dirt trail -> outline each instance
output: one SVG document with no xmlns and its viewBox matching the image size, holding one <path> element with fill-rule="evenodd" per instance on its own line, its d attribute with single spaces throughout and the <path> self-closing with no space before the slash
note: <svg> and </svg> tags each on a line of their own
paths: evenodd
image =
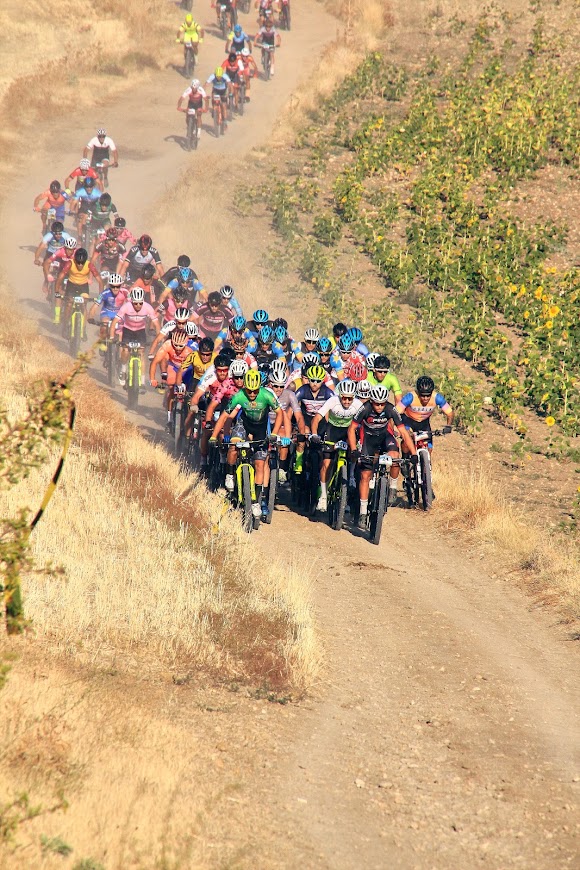
<svg viewBox="0 0 580 870">
<path fill-rule="evenodd" d="M 327 679 L 315 699 L 292 710 L 272 710 L 272 741 L 279 749 L 252 781 L 244 783 L 244 811 L 249 829 L 262 828 L 263 866 L 449 868 L 522 866 L 542 869 L 579 865 L 580 701 L 577 652 L 543 611 L 529 611 L 529 600 L 506 584 L 475 552 L 468 559 L 450 537 L 442 540 L 431 518 L 391 510 L 382 544 L 375 548 L 349 530 L 334 534 L 323 524 L 298 517 L 281 506 L 272 524 L 254 537 L 265 556 L 307 562 L 315 578 L 315 599 L 328 653 Z M 43 150 L 55 130 L 45 129 L 34 169 L 14 190 L 5 214 L 26 218 L 4 221 L 3 256 L 12 286 L 21 288 L 26 311 L 51 335 L 29 246 L 37 240 L 38 217 L 30 213 L 31 198 L 53 177 L 63 177 L 72 167 L 82 145 L 103 119 L 119 147 L 123 167 L 111 174 L 111 190 L 129 224 L 138 232 L 152 228 L 169 265 L 182 249 L 194 252 L 194 265 L 209 286 L 234 274 L 243 304 L 271 304 L 301 327 L 306 315 L 292 299 L 274 299 L 274 289 L 255 277 L 264 240 L 251 236 L 251 221 L 226 265 L 223 260 L 224 243 L 231 230 L 227 217 L 233 189 L 227 167 L 235 169 L 254 147 L 267 142 L 281 107 L 337 28 L 316 3 L 295 0 L 295 30 L 287 36 L 274 82 L 257 85 L 247 114 L 220 142 L 204 136 L 198 153 L 186 156 L 174 138 L 182 135 L 183 117 L 173 109 L 184 84 L 173 69 L 154 76 L 146 96 L 132 93 L 79 128 L 58 132 L 59 155 Z M 170 211 L 170 188 L 186 165 L 196 181 L 186 213 Z M 140 422 L 149 433 L 160 434 L 161 414 L 158 397 L 147 395 Z M 218 40 L 209 36 L 204 47 L 202 67 L 206 74 L 221 55 Z M 251 183 L 251 164 L 243 170 Z"/>
</svg>

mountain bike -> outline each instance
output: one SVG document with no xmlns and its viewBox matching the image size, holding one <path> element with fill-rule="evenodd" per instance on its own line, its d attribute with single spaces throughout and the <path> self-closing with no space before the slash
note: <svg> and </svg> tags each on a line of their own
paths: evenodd
<svg viewBox="0 0 580 870">
<path fill-rule="evenodd" d="M 228 439 L 224 438 L 224 444 L 209 443 L 209 448 L 207 474 L 207 486 L 211 492 L 215 492 L 224 485 L 225 479 L 226 459 L 226 455 Z"/>
<path fill-rule="evenodd" d="M 373 475 L 369 484 L 369 495 L 367 519 L 366 523 L 369 534 L 369 540 L 374 544 L 379 544 L 384 517 L 388 508 L 388 494 L 390 471 L 392 464 L 396 461 L 386 453 L 377 457 L 361 456 L 362 461 L 372 464 Z"/>
<path fill-rule="evenodd" d="M 184 450 L 185 434 L 184 424 L 188 411 L 187 393 L 177 393 L 172 386 L 168 400 L 169 410 L 169 426 L 170 432 L 173 442 L 173 451 L 175 456 L 179 458 Z"/>
<path fill-rule="evenodd" d="M 239 85 L 237 89 L 237 100 L 236 109 L 239 115 L 244 115 L 246 96 L 246 80 L 244 75 L 241 75 Z"/>
<path fill-rule="evenodd" d="M 233 4 L 227 5 L 222 3 L 220 6 L 219 24 L 222 37 L 225 41 L 229 32 L 234 29 L 234 28 L 237 23 L 237 15 L 235 7 Z"/>
<path fill-rule="evenodd" d="M 138 405 L 138 399 L 141 387 L 142 371 L 142 357 L 141 359 L 142 345 L 138 342 L 132 341 L 127 344 L 129 351 L 129 355 L 127 367 L 127 377 L 126 381 L 127 397 L 127 402 L 129 410 L 136 410 Z"/>
<path fill-rule="evenodd" d="M 189 151 L 198 149 L 198 114 L 196 109 L 187 109 L 186 122 L 186 144 Z"/>
<path fill-rule="evenodd" d="M 214 125 L 214 133 L 217 139 L 220 135 L 224 135 L 226 131 L 226 118 L 224 101 L 217 94 L 212 97 L 212 114 Z"/>
<path fill-rule="evenodd" d="M 255 473 L 253 461 L 253 455 L 256 449 L 262 447 L 266 442 L 237 441 L 232 439 L 229 443 L 236 449 L 237 455 L 234 475 L 235 481 L 235 486 L 231 497 L 234 503 L 242 511 L 242 528 L 248 533 L 258 529 L 262 518 L 253 516 L 252 505 L 256 502 Z"/>
<path fill-rule="evenodd" d="M 194 45 L 191 41 L 184 42 L 184 72 L 185 78 L 192 78 L 196 63 L 196 52 Z"/>
<path fill-rule="evenodd" d="M 113 338 L 107 337 L 106 342 L 106 349 L 103 364 L 107 374 L 107 382 L 110 387 L 114 386 L 117 381 L 118 374 L 120 370 L 120 349 L 118 337 Z"/>
<path fill-rule="evenodd" d="M 268 485 L 266 489 L 265 503 L 266 507 L 266 513 L 263 512 L 262 519 L 266 524 L 271 524 L 273 512 L 275 505 L 279 479 L 279 443 L 280 439 L 276 435 L 276 442 L 270 441 L 268 456 L 269 474 Z"/>
<path fill-rule="evenodd" d="M 291 462 L 290 480 L 292 500 L 296 503 L 297 507 L 311 516 L 315 513 L 319 495 L 321 455 L 317 445 L 312 444 L 308 435 L 303 457 L 302 470 L 301 474 L 296 474 Z"/>
<path fill-rule="evenodd" d="M 329 525 L 335 530 L 342 530 L 348 499 L 348 474 L 347 455 L 348 445 L 344 440 L 333 443 L 324 441 L 323 445 L 325 450 L 332 450 L 334 454 L 329 469 L 327 488 L 327 508 Z"/>
<path fill-rule="evenodd" d="M 403 477 L 403 483 L 409 507 L 421 506 L 424 511 L 429 510 L 432 505 L 434 498 L 432 484 L 432 472 L 430 452 L 426 444 L 430 437 L 428 432 L 411 433 L 417 446 L 418 461 L 416 466 L 410 463 L 402 467 Z M 430 435 L 438 437 L 446 434 L 441 430 L 433 430 Z"/>
<path fill-rule="evenodd" d="M 264 77 L 266 81 L 270 80 L 271 74 L 272 56 L 275 50 L 275 46 L 271 45 L 262 45 L 261 59 L 262 65 L 264 72 Z"/>
<path fill-rule="evenodd" d="M 285 30 L 290 31 L 291 27 L 291 23 L 290 0 L 280 0 L 279 23 L 279 28 Z"/>
<path fill-rule="evenodd" d="M 186 446 L 186 460 L 188 464 L 193 471 L 198 471 L 201 463 L 201 444 L 202 424 L 204 412 L 198 409 L 194 414 L 192 419 Z"/>
<path fill-rule="evenodd" d="M 68 338 L 69 344 L 69 352 L 75 359 L 80 351 L 81 342 L 84 334 L 85 324 L 85 299 L 81 296 L 74 296 L 72 307 L 66 328 L 65 334 Z"/>
</svg>

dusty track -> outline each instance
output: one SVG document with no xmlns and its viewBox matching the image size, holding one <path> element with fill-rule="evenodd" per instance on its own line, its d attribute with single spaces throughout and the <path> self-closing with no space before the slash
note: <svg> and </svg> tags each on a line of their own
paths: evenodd
<svg viewBox="0 0 580 870">
<path fill-rule="evenodd" d="M 250 829 L 263 828 L 261 863 L 273 867 L 521 867 L 546 868 L 577 866 L 579 860 L 578 791 L 580 787 L 578 653 L 542 611 L 529 611 L 529 601 L 502 581 L 499 567 L 483 563 L 476 552 L 467 558 L 451 538 L 442 541 L 429 517 L 392 510 L 380 547 L 374 547 L 350 532 L 332 533 L 322 522 L 312 523 L 280 507 L 271 526 L 254 537 L 265 555 L 302 560 L 312 566 L 319 619 L 328 650 L 327 678 L 314 699 L 295 709 L 273 710 L 270 752 L 263 769 L 243 784 L 244 816 Z M 37 243 L 38 217 L 29 213 L 33 196 L 53 177 L 63 177 L 73 166 L 80 148 L 103 118 L 119 147 L 122 167 L 110 175 L 113 198 L 136 232 L 152 228 L 168 265 L 183 248 L 193 252 L 195 268 L 210 287 L 230 276 L 248 306 L 259 300 L 302 326 L 304 314 L 288 300 L 275 300 L 270 287 L 244 284 L 259 260 L 261 241 L 247 232 L 233 263 L 223 263 L 228 232 L 227 211 L 232 192 L 226 168 L 267 142 L 279 111 L 336 27 L 316 4 L 296 0 L 295 29 L 286 39 L 274 82 L 257 85 L 247 115 L 218 143 L 204 135 L 198 154 L 186 155 L 172 136 L 182 136 L 183 118 L 173 109 L 184 82 L 173 69 L 156 75 L 144 101 L 137 93 L 88 119 L 84 127 L 58 133 L 59 156 L 46 147 L 55 130 L 43 130 L 34 170 L 16 187 L 6 209 L 3 254 L 11 283 L 42 330 L 52 335 L 39 291 L 40 271 L 31 265 L 29 246 Z M 187 165 L 200 187 L 185 216 L 161 210 L 169 216 L 158 221 L 156 205 Z M 158 398 L 149 394 L 139 421 L 150 434 L 159 435 L 162 420 Z M 220 41 L 209 37 L 204 48 L 202 68 L 206 73 L 221 55 Z M 250 866 L 252 857 L 244 854 L 237 866 Z"/>
</svg>

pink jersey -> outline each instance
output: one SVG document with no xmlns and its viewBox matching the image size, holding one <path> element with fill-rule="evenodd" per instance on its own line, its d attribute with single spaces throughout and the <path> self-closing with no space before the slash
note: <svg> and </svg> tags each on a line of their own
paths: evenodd
<svg viewBox="0 0 580 870">
<path fill-rule="evenodd" d="M 218 402 L 218 404 L 225 400 L 229 400 L 235 393 L 239 391 L 239 386 L 236 385 L 232 378 L 228 377 L 225 381 L 217 385 L 218 389 L 213 392 L 210 387 L 210 392 L 212 392 L 212 399 Z"/>
<path fill-rule="evenodd" d="M 131 332 L 135 332 L 146 329 L 148 321 L 156 319 L 155 311 L 149 303 L 145 302 L 139 310 L 134 309 L 132 301 L 128 300 L 121 307 L 116 317 L 121 323 L 124 328 Z"/>
<path fill-rule="evenodd" d="M 118 232 L 117 239 L 122 244 L 126 246 L 129 242 L 129 246 L 133 246 L 137 240 L 129 230 L 125 227 L 121 228 L 118 228 Z"/>
</svg>

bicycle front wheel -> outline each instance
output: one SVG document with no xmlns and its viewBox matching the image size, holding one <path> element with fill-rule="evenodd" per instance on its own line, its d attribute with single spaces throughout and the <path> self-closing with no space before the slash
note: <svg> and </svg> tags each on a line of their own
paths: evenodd
<svg viewBox="0 0 580 870">
<path fill-rule="evenodd" d="M 70 354 L 75 358 L 77 357 L 80 351 L 82 332 L 82 316 L 80 312 L 74 312 L 71 317 L 69 346 Z"/>
<path fill-rule="evenodd" d="M 138 400 L 140 388 L 140 366 L 139 359 L 135 358 L 129 361 L 128 371 L 127 375 L 128 379 L 127 388 L 127 398 L 128 408 L 131 410 L 136 410 L 138 405 Z"/>
<path fill-rule="evenodd" d="M 370 514 L 370 541 L 374 544 L 379 544 L 384 516 L 387 510 L 388 500 L 388 484 L 386 475 L 377 479 L 375 486 L 374 507 Z"/>
<path fill-rule="evenodd" d="M 311 450 L 309 454 L 309 465 L 310 469 L 309 488 L 309 495 L 308 512 L 311 516 L 315 513 L 318 500 L 318 494 L 320 482 L 320 453 L 316 450 Z"/>
<path fill-rule="evenodd" d="M 277 467 L 270 470 L 270 475 L 267 506 L 268 512 L 265 518 L 265 523 L 270 524 L 272 520 L 273 511 L 275 506 L 276 497 L 278 482 L 278 476 L 279 472 Z"/>
<path fill-rule="evenodd" d="M 341 530 L 343 526 L 347 503 L 348 493 L 348 482 L 346 465 L 342 465 L 338 471 L 333 487 L 333 492 L 328 504 L 329 521 L 331 528 L 335 530 Z"/>
<path fill-rule="evenodd" d="M 253 527 L 252 500 L 252 489 L 250 472 L 250 468 L 246 463 L 241 467 L 242 491 L 242 517 L 243 529 L 248 533 L 252 533 Z"/>
<path fill-rule="evenodd" d="M 429 510 L 432 505 L 433 498 L 431 474 L 431 466 L 429 457 L 423 449 L 419 453 L 419 458 L 421 473 L 421 483 L 420 487 L 421 501 L 422 508 L 426 511 Z"/>
</svg>

